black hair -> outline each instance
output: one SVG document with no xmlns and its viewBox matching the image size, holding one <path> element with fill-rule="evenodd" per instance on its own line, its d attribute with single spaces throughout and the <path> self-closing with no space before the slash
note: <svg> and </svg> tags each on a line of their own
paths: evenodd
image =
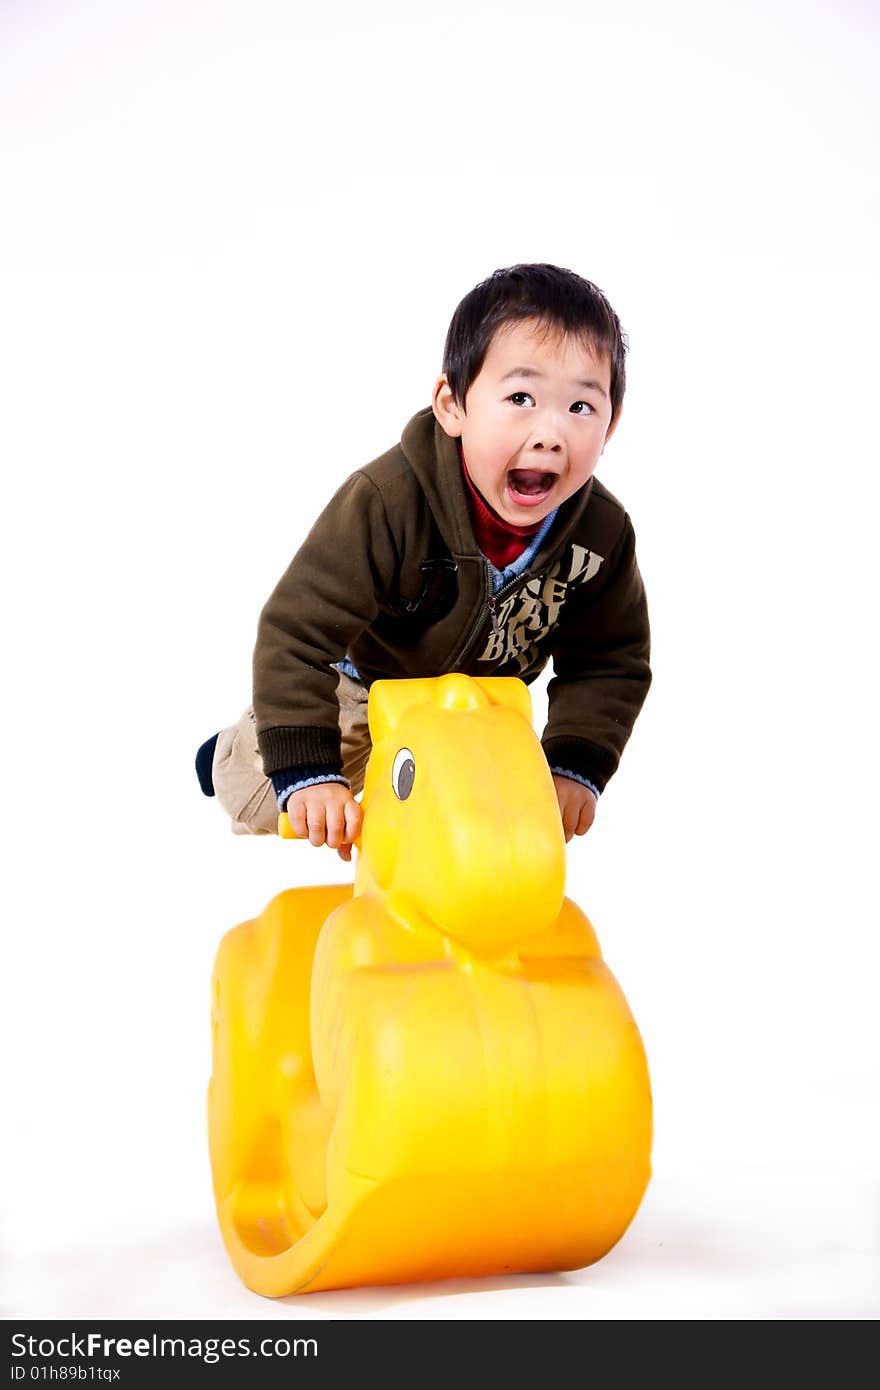
<svg viewBox="0 0 880 1390">
<path fill-rule="evenodd" d="M 467 392 L 478 374 L 495 333 L 506 322 L 534 319 L 549 333 L 558 332 L 582 339 L 595 354 L 607 354 L 610 361 L 610 390 L 613 422 L 621 406 L 625 390 L 625 356 L 629 345 L 618 318 L 602 291 L 573 271 L 543 262 L 498 269 L 477 285 L 459 302 L 448 328 L 442 366 L 457 403 L 464 409 Z"/>
</svg>

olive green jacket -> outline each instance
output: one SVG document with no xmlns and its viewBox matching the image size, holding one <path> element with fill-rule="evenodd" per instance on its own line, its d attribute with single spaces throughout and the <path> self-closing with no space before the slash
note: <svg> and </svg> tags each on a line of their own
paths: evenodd
<svg viewBox="0 0 880 1390">
<path fill-rule="evenodd" d="M 366 685 L 379 678 L 431 677 L 450 672 L 534 679 L 551 659 L 554 673 L 548 685 L 548 721 L 542 741 L 550 765 L 568 769 L 602 789 L 616 768 L 650 685 L 648 613 L 630 519 L 617 499 L 594 478 L 563 504 L 530 565 L 493 595 L 490 564 L 475 543 L 458 442 L 446 435 L 427 406 L 410 418 L 399 443 L 349 477 L 324 509 L 262 610 L 254 654 L 253 698 L 259 747 L 267 776 L 288 769 L 341 768 L 335 664 L 348 655 Z"/>
</svg>

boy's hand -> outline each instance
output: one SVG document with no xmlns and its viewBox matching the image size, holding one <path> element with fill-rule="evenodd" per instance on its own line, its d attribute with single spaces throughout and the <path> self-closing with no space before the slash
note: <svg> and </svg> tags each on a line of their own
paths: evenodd
<svg viewBox="0 0 880 1390">
<path fill-rule="evenodd" d="M 570 841 L 574 834 L 583 835 L 589 830 L 594 820 L 597 804 L 597 798 L 586 786 L 570 778 L 554 774 L 553 779 L 557 794 L 566 842 Z"/>
<path fill-rule="evenodd" d="M 313 846 L 324 845 L 336 849 L 342 860 L 351 861 L 352 844 L 360 834 L 363 818 L 362 808 L 345 785 L 339 782 L 326 782 L 313 785 L 293 792 L 286 802 L 286 810 L 294 835 L 301 838 L 307 838 Z"/>
</svg>

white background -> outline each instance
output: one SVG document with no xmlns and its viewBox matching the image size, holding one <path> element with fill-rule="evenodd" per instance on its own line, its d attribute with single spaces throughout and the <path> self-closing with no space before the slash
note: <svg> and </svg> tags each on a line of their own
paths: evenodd
<svg viewBox="0 0 880 1390">
<path fill-rule="evenodd" d="M 868 0 L 828 3 L 647 4 L 454 0 L 432 7 L 392 0 L 303 7 L 279 1 L 4 2 L 0 10 L 0 435 L 3 469 L 3 1299 L 4 1317 L 872 1318 L 880 1311 L 877 821 L 877 340 L 876 17 Z M 349 871 L 327 850 L 231 835 L 217 805 L 200 796 L 191 765 L 196 746 L 246 705 L 258 609 L 337 483 L 397 440 L 407 418 L 428 401 L 449 319 L 460 298 L 491 270 L 523 259 L 568 265 L 605 289 L 632 340 L 625 414 L 599 472 L 633 515 L 653 619 L 655 685 L 590 836 L 568 848 L 568 891 L 590 915 L 647 1043 L 656 1107 L 654 1178 L 630 1232 L 604 1261 L 579 1273 L 261 1300 L 239 1285 L 217 1235 L 205 1138 L 210 967 L 221 935 L 285 886 L 344 879 Z"/>
</svg>

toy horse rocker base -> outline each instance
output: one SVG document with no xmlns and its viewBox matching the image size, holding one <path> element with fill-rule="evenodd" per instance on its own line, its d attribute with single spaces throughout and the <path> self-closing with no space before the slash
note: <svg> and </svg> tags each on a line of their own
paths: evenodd
<svg viewBox="0 0 880 1390">
<path fill-rule="evenodd" d="M 341 1287 L 583 1267 L 601 1257 L 624 1235 L 649 1182 L 652 1122 L 649 1074 L 639 1030 L 585 915 L 563 896 L 565 845 L 553 780 L 533 725 L 529 691 L 515 678 L 472 679 L 458 674 L 423 680 L 375 681 L 367 710 L 373 744 L 363 796 L 364 820 L 354 884 L 292 889 L 275 896 L 260 916 L 229 931 L 220 944 L 212 980 L 213 1071 L 208 1098 L 210 1152 L 219 1225 L 232 1265 L 250 1290 L 272 1297 Z"/>
</svg>

